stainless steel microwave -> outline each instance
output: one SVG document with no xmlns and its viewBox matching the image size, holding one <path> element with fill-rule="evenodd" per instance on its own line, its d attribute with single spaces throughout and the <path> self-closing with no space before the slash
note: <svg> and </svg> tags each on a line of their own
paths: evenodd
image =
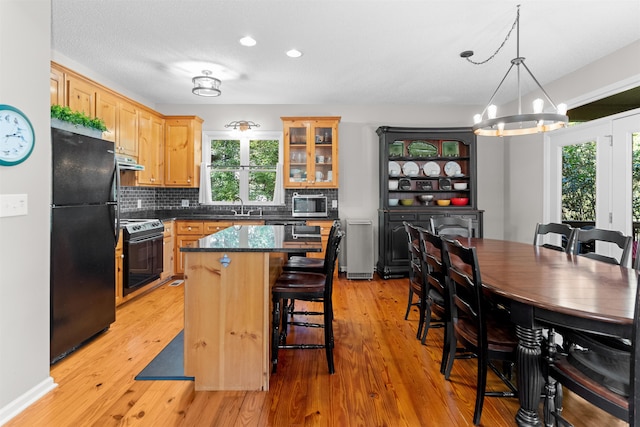
<svg viewBox="0 0 640 427">
<path fill-rule="evenodd" d="M 292 197 L 292 217 L 328 217 L 327 201 L 327 197 L 320 194 L 315 195 L 309 194 L 302 195 L 302 194 L 295 193 Z"/>
</svg>

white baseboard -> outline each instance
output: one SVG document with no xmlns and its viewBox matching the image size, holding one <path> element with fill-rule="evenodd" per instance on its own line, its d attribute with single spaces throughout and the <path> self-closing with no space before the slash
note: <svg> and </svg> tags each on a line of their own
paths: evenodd
<svg viewBox="0 0 640 427">
<path fill-rule="evenodd" d="M 0 426 L 5 424 L 50 391 L 54 389 L 57 385 L 50 376 L 25 393 L 14 400 L 4 407 L 0 408 Z"/>
</svg>

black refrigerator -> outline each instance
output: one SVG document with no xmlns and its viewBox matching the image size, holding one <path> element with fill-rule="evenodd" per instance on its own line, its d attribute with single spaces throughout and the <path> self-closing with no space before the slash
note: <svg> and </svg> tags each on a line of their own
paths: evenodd
<svg viewBox="0 0 640 427">
<path fill-rule="evenodd" d="M 52 128 L 52 203 L 51 207 L 50 322 L 50 356 L 51 364 L 61 359 L 97 334 L 107 329 L 115 319 L 115 249 L 118 233 L 118 173 L 115 160 L 113 142 Z"/>
</svg>

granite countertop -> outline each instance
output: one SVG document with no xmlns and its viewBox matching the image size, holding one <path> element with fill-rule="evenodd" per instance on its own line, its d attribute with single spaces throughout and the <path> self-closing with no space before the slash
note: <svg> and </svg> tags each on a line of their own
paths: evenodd
<svg viewBox="0 0 640 427">
<path fill-rule="evenodd" d="M 229 211 L 225 211 L 193 209 L 171 209 L 169 210 L 151 210 L 122 212 L 120 217 L 129 219 L 142 218 L 150 218 L 159 219 L 163 221 L 172 220 L 231 220 L 235 221 L 252 220 L 277 221 L 290 221 L 294 220 L 298 221 L 315 220 L 333 220 L 338 219 L 338 214 L 337 210 L 329 212 L 329 217 L 293 217 L 289 214 L 271 212 L 260 215 L 256 212 L 248 216 L 239 216 L 235 215 Z"/>
<path fill-rule="evenodd" d="M 199 239 L 193 247 L 181 247 L 180 252 L 279 252 L 294 253 L 321 252 L 323 248 L 319 231 L 317 237 L 301 236 L 294 235 L 294 227 L 289 225 L 247 225 L 229 227 L 218 232 Z"/>
</svg>

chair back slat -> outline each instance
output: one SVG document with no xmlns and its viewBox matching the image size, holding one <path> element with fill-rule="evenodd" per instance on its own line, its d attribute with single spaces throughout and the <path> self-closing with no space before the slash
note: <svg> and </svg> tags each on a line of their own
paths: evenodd
<svg viewBox="0 0 640 427">
<path fill-rule="evenodd" d="M 340 244 L 344 234 L 339 228 L 335 233 L 330 244 L 328 244 L 327 252 L 328 254 L 325 264 L 325 280 L 324 299 L 331 300 L 333 285 L 333 280 L 337 258 L 340 250 Z"/>
<path fill-rule="evenodd" d="M 431 231 L 436 235 L 469 237 L 473 237 L 472 219 L 456 217 L 431 217 L 430 219 Z"/>
<path fill-rule="evenodd" d="M 427 275 L 427 280 L 430 286 L 437 289 L 440 294 L 444 295 L 445 288 L 444 277 L 444 269 L 442 263 L 442 242 L 439 236 L 435 235 L 431 231 L 423 229 L 419 229 L 420 242 L 421 246 L 421 250 L 423 257 L 423 271 L 425 271 Z"/>
<path fill-rule="evenodd" d="M 462 246 L 460 242 L 442 237 L 442 245 L 443 263 L 445 267 L 448 284 L 448 290 L 457 310 L 461 310 L 478 327 L 478 345 L 481 349 L 486 341 L 486 331 L 484 327 L 484 315 L 482 285 L 475 248 Z M 459 313 L 452 313 L 455 320 Z"/>
<path fill-rule="evenodd" d="M 632 250 L 632 242 L 633 240 L 631 236 L 626 236 L 619 231 L 594 228 L 590 229 L 584 229 L 574 228 L 570 238 L 569 245 L 566 252 L 578 255 L 578 254 L 612 264 L 628 266 Z M 619 259 L 595 253 L 580 254 L 580 245 L 593 242 L 607 242 L 615 245 L 623 251 Z"/>
<path fill-rule="evenodd" d="M 569 243 L 573 229 L 570 225 L 562 223 L 546 223 L 548 224 L 537 223 L 535 231 L 533 244 L 536 246 L 540 246 L 561 251 L 565 251 Z M 548 234 L 552 234 L 561 236 L 561 246 L 550 244 L 541 244 L 541 238 Z"/>
<path fill-rule="evenodd" d="M 422 274 L 422 264 L 421 257 L 422 259 L 420 244 L 420 237 L 418 228 L 412 224 L 405 221 L 403 223 L 407 236 L 409 264 L 409 276 L 410 280 L 415 282 L 421 287 L 423 277 Z"/>
<path fill-rule="evenodd" d="M 340 230 L 341 225 L 339 220 L 335 220 L 332 224 L 328 237 L 327 242 L 325 249 L 324 267 L 324 271 L 323 273 L 327 274 L 327 265 L 329 262 L 329 248 L 332 244 L 333 239 L 335 239 L 335 236 L 338 230 Z"/>
</svg>

